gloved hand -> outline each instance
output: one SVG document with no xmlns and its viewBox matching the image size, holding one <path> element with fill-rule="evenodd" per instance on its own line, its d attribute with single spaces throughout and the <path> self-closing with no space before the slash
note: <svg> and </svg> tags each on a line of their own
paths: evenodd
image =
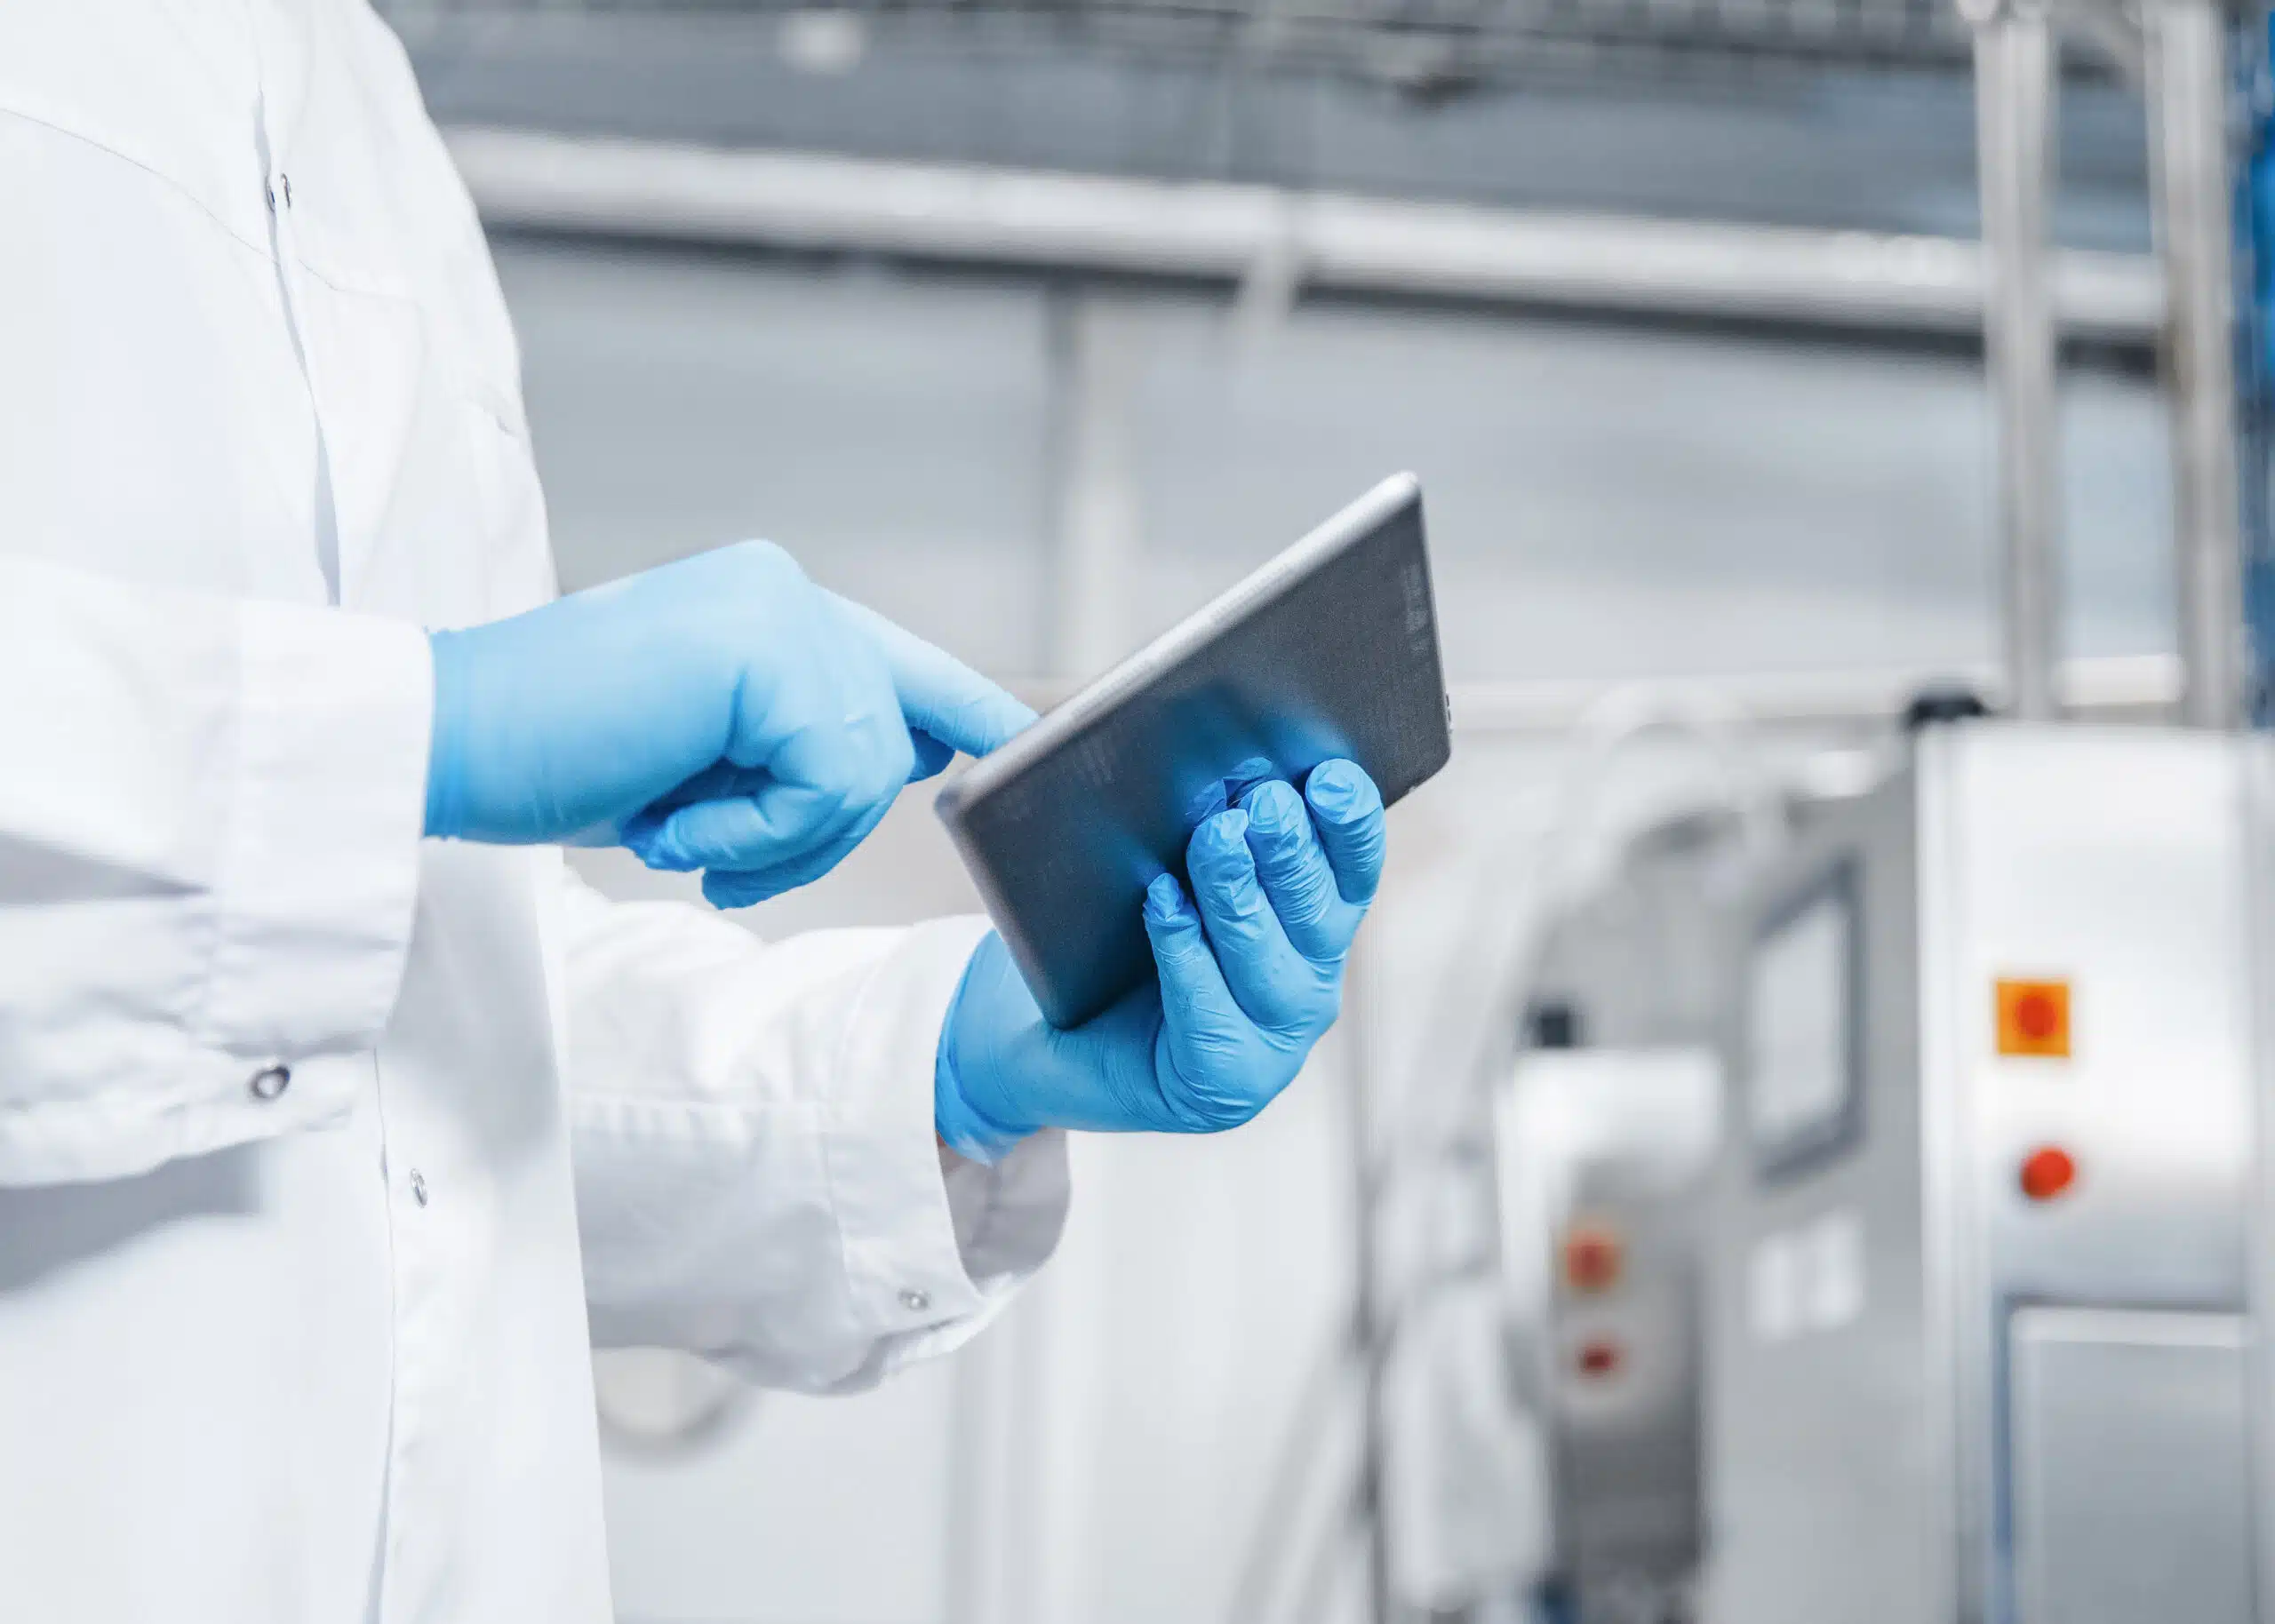
<svg viewBox="0 0 2275 1624">
<path fill-rule="evenodd" d="M 1158 984 L 1133 993 L 1082 1028 L 1062 1031 L 1048 1025 L 1000 938 L 991 933 L 976 951 L 944 1026 L 936 1067 L 936 1124 L 947 1145 L 969 1158 L 993 1162 L 1025 1135 L 1042 1127 L 1211 1133 L 1248 1121 L 1285 1087 L 1339 1011 L 1345 957 L 1378 883 L 1385 847 L 1383 800 L 1372 781 L 1354 763 L 1334 760 L 1312 770 L 1302 796 L 1283 781 L 1265 781 L 1201 824 L 1187 845 L 1192 898 L 1173 875 L 1157 876 L 1145 898 L 1144 919 L 1159 973 Z"/>
<path fill-rule="evenodd" d="M 663 566 L 496 623 L 432 635 L 435 697 L 426 817 L 427 833 L 495 843 L 620 842 L 656 869 L 705 872 L 704 895 L 722 908 L 752 904 L 822 876 L 871 832 L 905 784 L 940 771 L 957 751 L 983 755 L 1034 720 L 1032 711 L 957 661 L 875 614 L 812 585 L 786 552 L 765 543 L 745 543 Z"/>
</svg>

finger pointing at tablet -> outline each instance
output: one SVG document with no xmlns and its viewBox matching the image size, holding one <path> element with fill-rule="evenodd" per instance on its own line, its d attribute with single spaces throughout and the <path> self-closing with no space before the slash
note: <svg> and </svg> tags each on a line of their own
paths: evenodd
<svg viewBox="0 0 2275 1624">
<path fill-rule="evenodd" d="M 957 752 L 978 758 L 986 755 L 1037 720 L 1034 711 L 959 660 L 866 606 L 826 593 L 882 653 L 898 697 L 906 724 L 918 738 L 919 763 L 911 782 L 935 776 Z M 940 748 L 927 751 L 928 742 Z"/>
</svg>

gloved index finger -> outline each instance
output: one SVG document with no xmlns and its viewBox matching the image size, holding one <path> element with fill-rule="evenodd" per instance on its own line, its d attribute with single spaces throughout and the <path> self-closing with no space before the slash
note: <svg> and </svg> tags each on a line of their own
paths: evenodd
<svg viewBox="0 0 2275 1624">
<path fill-rule="evenodd" d="M 851 624 L 872 637 L 886 661 L 908 727 L 954 750 L 977 757 L 989 753 L 1037 720 L 1032 709 L 967 665 L 867 607 L 829 593 Z"/>
</svg>

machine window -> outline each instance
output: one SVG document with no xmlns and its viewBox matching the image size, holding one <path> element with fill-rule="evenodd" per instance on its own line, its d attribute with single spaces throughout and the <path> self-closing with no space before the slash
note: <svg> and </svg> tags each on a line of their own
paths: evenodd
<svg viewBox="0 0 2275 1624">
<path fill-rule="evenodd" d="M 1846 864 L 1798 897 L 1759 940 L 1749 971 L 1747 1129 L 1763 1176 L 1787 1175 L 1847 1146 L 1861 1129 L 1861 1070 L 1857 1038 L 1860 971 L 1854 872 Z"/>
</svg>

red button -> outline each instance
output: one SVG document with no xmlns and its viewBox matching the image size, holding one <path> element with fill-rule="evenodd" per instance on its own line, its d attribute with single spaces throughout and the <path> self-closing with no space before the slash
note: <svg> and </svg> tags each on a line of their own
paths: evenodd
<svg viewBox="0 0 2275 1624">
<path fill-rule="evenodd" d="M 2048 1146 L 2038 1149 L 2025 1158 L 2020 1167 L 2019 1182 L 2023 1193 L 2032 1201 L 2046 1202 L 2061 1197 L 2070 1190 L 2076 1180 L 2078 1169 L 2072 1155 L 2059 1147 Z"/>
<path fill-rule="evenodd" d="M 1623 1362 L 1622 1350 L 1616 1342 L 1608 1339 L 1598 1339 L 1584 1343 L 1577 1351 L 1575 1362 L 1579 1373 L 1590 1379 L 1605 1379 L 1616 1373 Z"/>
</svg>

